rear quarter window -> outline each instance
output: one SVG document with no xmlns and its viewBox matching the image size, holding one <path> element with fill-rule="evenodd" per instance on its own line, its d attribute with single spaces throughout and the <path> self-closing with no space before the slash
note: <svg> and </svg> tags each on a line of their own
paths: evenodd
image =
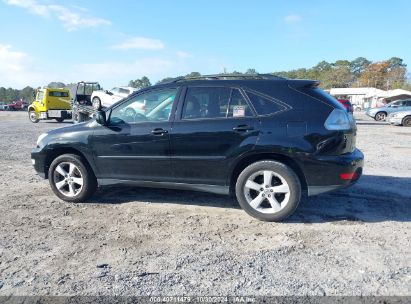
<svg viewBox="0 0 411 304">
<path fill-rule="evenodd" d="M 286 107 L 269 98 L 255 92 L 246 91 L 247 95 L 258 115 L 269 115 L 282 111 L 286 109 Z"/>
</svg>

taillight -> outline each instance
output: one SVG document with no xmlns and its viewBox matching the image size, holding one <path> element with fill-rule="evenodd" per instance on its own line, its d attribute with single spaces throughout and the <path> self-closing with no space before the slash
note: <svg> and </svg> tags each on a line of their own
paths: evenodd
<svg viewBox="0 0 411 304">
<path fill-rule="evenodd" d="M 344 173 L 340 174 L 340 179 L 345 180 L 355 180 L 359 178 L 359 174 L 357 172 L 353 172 L 351 173 Z"/>
<path fill-rule="evenodd" d="M 329 130 L 349 130 L 355 127 L 355 122 L 351 114 L 344 110 L 338 109 L 334 109 L 329 115 L 324 124 L 325 128 Z"/>
</svg>

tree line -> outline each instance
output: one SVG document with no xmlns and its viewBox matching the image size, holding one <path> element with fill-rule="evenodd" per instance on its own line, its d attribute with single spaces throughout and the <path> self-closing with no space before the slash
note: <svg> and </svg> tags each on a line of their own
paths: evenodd
<svg viewBox="0 0 411 304">
<path fill-rule="evenodd" d="M 359 57 L 351 61 L 347 60 L 338 60 L 334 62 L 321 61 L 313 67 L 309 68 L 303 68 L 286 71 L 278 71 L 269 74 L 286 77 L 292 79 L 311 79 L 320 80 L 322 89 L 339 88 L 354 87 L 373 87 L 385 90 L 401 88 L 411 90 L 411 84 L 407 79 L 407 66 L 401 58 L 393 57 L 387 60 L 377 62 L 373 62 L 363 57 Z M 9 88 L 0 87 L 0 102 L 10 102 L 21 99 L 27 102 L 34 101 L 35 89 L 29 86 L 21 90 Z M 147 76 L 129 81 L 128 86 L 140 89 L 153 85 Z M 60 82 L 51 82 L 46 87 L 59 88 L 72 88 L 76 85 L 75 83 L 67 84 Z M 250 68 L 243 72 L 235 71 L 224 74 L 239 75 L 251 75 L 259 73 L 255 69 Z M 196 77 L 201 76 L 200 72 L 193 72 L 178 77 Z M 157 82 L 158 83 L 169 81 L 176 77 L 167 77 Z"/>
<path fill-rule="evenodd" d="M 292 79 L 310 79 L 319 80 L 322 88 L 327 89 L 336 88 L 359 87 L 373 87 L 384 90 L 396 89 L 401 88 L 411 90 L 411 85 L 407 78 L 407 66 L 401 58 L 393 57 L 387 60 L 377 62 L 373 62 L 363 57 L 359 57 L 351 61 L 347 60 L 338 60 L 334 62 L 321 61 L 312 68 L 303 68 L 287 71 L 279 71 L 268 74 L 280 76 Z M 143 88 L 151 85 L 150 80 L 146 76 L 129 82 L 129 86 L 137 88 Z M 259 73 L 255 69 L 250 68 L 243 72 L 235 71 L 224 74 L 239 75 L 250 75 Z M 202 75 L 198 72 L 193 72 L 184 76 L 186 77 L 196 77 Z M 167 77 L 156 83 L 165 82 L 176 78 Z"/>
</svg>

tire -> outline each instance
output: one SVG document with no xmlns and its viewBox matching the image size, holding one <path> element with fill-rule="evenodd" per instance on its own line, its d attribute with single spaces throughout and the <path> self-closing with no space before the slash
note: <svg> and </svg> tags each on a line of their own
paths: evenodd
<svg viewBox="0 0 411 304">
<path fill-rule="evenodd" d="M 280 162 L 279 161 L 261 161 L 251 164 L 242 171 L 237 180 L 235 190 L 237 199 L 242 209 L 252 216 L 263 221 L 281 221 L 293 214 L 299 204 L 301 197 L 301 184 L 298 177 L 292 169 Z M 268 177 L 266 181 L 266 171 Z"/>
<path fill-rule="evenodd" d="M 406 116 L 402 121 L 402 125 L 406 127 L 411 127 L 411 116 Z"/>
<path fill-rule="evenodd" d="M 37 114 L 34 110 L 30 110 L 28 113 L 29 116 L 29 120 L 33 123 L 38 123 L 39 121 L 38 115 Z"/>
<path fill-rule="evenodd" d="M 102 106 L 101 105 L 101 101 L 99 97 L 94 97 L 92 100 L 92 107 L 96 110 L 100 110 Z"/>
<path fill-rule="evenodd" d="M 376 114 L 374 118 L 377 121 L 384 121 L 386 119 L 387 115 L 387 113 L 383 112 L 380 112 L 376 113 Z"/>
<path fill-rule="evenodd" d="M 73 113 L 73 117 L 72 119 L 74 124 L 77 124 L 83 122 L 87 120 L 87 116 L 84 113 L 78 112 L 77 111 Z"/>
<path fill-rule="evenodd" d="M 48 177 L 51 188 L 55 195 L 61 199 L 68 202 L 83 202 L 92 196 L 96 190 L 97 184 L 94 174 L 88 164 L 80 156 L 73 154 L 65 154 L 54 159 L 50 166 L 48 173 Z"/>
<path fill-rule="evenodd" d="M 64 121 L 64 118 L 55 118 L 56 121 L 60 123 Z"/>
</svg>

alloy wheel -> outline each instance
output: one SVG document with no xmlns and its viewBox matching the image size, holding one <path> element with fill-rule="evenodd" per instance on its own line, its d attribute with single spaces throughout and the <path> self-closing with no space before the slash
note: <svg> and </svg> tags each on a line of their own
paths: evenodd
<svg viewBox="0 0 411 304">
<path fill-rule="evenodd" d="M 74 197 L 78 195 L 81 191 L 83 187 L 84 181 L 82 174 L 78 167 L 74 164 L 70 162 L 63 162 L 59 164 L 55 167 L 54 173 L 54 181 L 55 185 L 58 191 L 65 196 L 70 197 Z"/>
<path fill-rule="evenodd" d="M 386 114 L 384 113 L 377 113 L 376 116 L 376 120 L 381 121 L 381 120 L 385 120 L 386 116 Z"/>
<path fill-rule="evenodd" d="M 244 186 L 244 194 L 247 202 L 252 208 L 261 213 L 274 214 L 282 210 L 288 204 L 290 197 L 290 188 L 283 176 L 273 171 L 265 170 L 256 172 L 248 178 Z"/>
</svg>

